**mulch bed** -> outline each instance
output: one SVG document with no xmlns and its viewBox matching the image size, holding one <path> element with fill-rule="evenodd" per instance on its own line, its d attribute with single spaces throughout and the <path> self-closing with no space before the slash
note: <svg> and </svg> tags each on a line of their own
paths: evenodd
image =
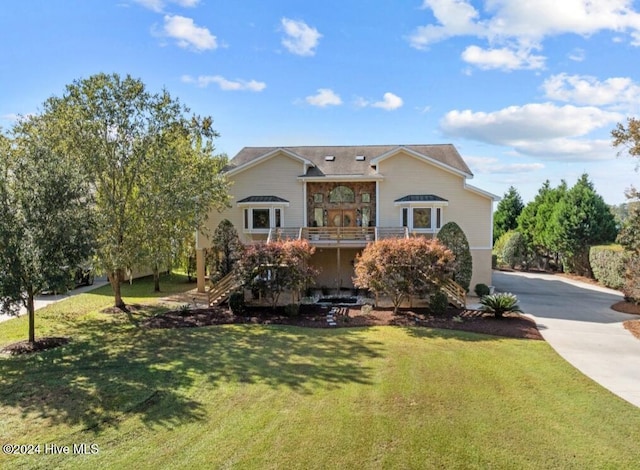
<svg viewBox="0 0 640 470">
<path fill-rule="evenodd" d="M 625 301 L 620 301 L 611 306 L 611 308 L 616 311 L 623 313 L 631 314 L 640 315 L 640 305 Z M 640 339 L 640 320 L 628 320 L 623 323 L 624 328 L 630 331 L 636 338 Z"/>
<path fill-rule="evenodd" d="M 141 323 L 144 328 L 180 328 L 227 324 L 276 324 L 318 328 L 329 328 L 388 325 L 411 326 L 419 326 L 458 330 L 506 337 L 539 340 L 543 339 L 536 327 L 535 322 L 529 318 L 518 314 L 508 314 L 499 319 L 479 311 L 449 308 L 445 315 L 437 316 L 431 315 L 427 309 L 404 309 L 395 315 L 392 309 L 375 308 L 369 313 L 363 313 L 359 307 L 350 307 L 342 309 L 343 314 L 335 316 L 337 326 L 328 326 L 326 319 L 329 308 L 316 305 L 302 305 L 299 315 L 290 317 L 285 314 L 283 309 L 249 307 L 243 315 L 234 315 L 229 309 L 218 307 L 214 308 L 194 309 L 187 311 L 171 311 L 153 317 Z"/>
<path fill-rule="evenodd" d="M 42 338 L 38 338 L 32 343 L 26 340 L 10 344 L 0 350 L 1 353 L 13 355 L 28 354 L 54 348 L 68 343 L 70 338 L 64 337 L 44 337 Z"/>
</svg>

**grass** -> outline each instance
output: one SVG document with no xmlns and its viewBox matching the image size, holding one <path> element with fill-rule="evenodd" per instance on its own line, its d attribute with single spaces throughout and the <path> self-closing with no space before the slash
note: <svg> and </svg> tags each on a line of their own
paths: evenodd
<svg viewBox="0 0 640 470">
<path fill-rule="evenodd" d="M 329 330 L 276 326 L 234 325 L 178 330 L 143 330 L 136 325 L 140 315 L 98 313 L 111 302 L 108 287 L 46 308 L 36 314 L 37 335 L 71 335 L 71 344 L 38 355 L 0 358 L 0 442 L 41 445 L 41 455 L 24 456 L 0 455 L 1 468 L 395 468 L 633 468 L 640 459 L 640 411 L 592 382 L 559 358 L 546 343 L 421 328 L 379 327 Z M 96 455 L 44 455 L 44 444 L 96 444 L 99 451 Z M 0 324 L 0 346 L 26 336 L 26 322 L 19 319 Z M 151 285 L 144 282 L 125 287 L 125 301 L 152 304 Z M 176 276 L 162 288 L 176 291 L 190 287 Z M 147 314 L 162 310 L 155 306 Z"/>
</svg>

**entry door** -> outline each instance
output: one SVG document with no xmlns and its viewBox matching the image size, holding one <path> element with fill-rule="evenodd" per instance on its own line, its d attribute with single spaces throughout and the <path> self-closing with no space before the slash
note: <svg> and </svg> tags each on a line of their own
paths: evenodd
<svg viewBox="0 0 640 470">
<path fill-rule="evenodd" d="M 346 210 L 339 209 L 335 210 L 328 210 L 328 225 L 331 227 L 356 227 L 356 217 L 355 210 L 350 209 Z"/>
</svg>

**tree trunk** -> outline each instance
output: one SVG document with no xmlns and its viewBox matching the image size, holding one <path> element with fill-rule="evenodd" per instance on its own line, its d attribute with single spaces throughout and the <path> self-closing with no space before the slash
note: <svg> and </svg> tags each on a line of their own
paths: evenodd
<svg viewBox="0 0 640 470">
<path fill-rule="evenodd" d="M 122 298 L 121 291 L 122 269 L 117 269 L 108 274 L 108 278 L 111 285 L 114 293 L 115 307 L 119 308 L 123 310 L 126 308 L 126 304 L 124 302 Z"/>
<path fill-rule="evenodd" d="M 160 292 L 160 279 L 158 265 L 157 263 L 154 263 L 153 273 L 154 283 L 154 292 Z"/>
<path fill-rule="evenodd" d="M 35 317 L 34 296 L 31 290 L 28 294 L 27 303 L 27 307 L 29 323 L 28 330 L 28 339 L 29 343 L 35 343 Z"/>
</svg>

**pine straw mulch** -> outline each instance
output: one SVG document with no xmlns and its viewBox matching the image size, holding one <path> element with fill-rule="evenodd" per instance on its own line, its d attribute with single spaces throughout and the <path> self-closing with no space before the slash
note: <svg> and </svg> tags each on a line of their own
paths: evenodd
<svg viewBox="0 0 640 470">
<path fill-rule="evenodd" d="M 631 302 L 621 301 L 614 304 L 611 308 L 616 311 L 623 313 L 631 314 L 640 315 L 640 305 L 635 304 Z M 640 339 L 640 319 L 638 320 L 629 320 L 624 322 L 623 326 L 633 334 L 636 338 Z"/>
<path fill-rule="evenodd" d="M 445 314 L 440 316 L 433 315 L 426 309 L 402 309 L 398 314 L 394 314 L 392 309 L 376 308 L 364 314 L 359 307 L 345 307 L 341 309 L 341 314 L 335 315 L 337 326 L 329 326 L 326 318 L 329 308 L 316 305 L 302 305 L 299 315 L 290 317 L 285 314 L 284 309 L 280 308 L 273 310 L 267 307 L 247 307 L 244 315 L 234 315 L 229 309 L 220 307 L 196 309 L 185 311 L 176 310 L 157 315 L 141 323 L 144 328 L 180 328 L 227 324 L 268 324 L 289 325 L 313 328 L 355 327 L 388 325 L 407 326 L 418 326 L 466 331 L 504 337 L 539 340 L 543 339 L 536 327 L 535 322 L 529 318 L 518 314 L 507 314 L 500 320 L 491 315 L 475 310 L 449 308 Z"/>
</svg>

